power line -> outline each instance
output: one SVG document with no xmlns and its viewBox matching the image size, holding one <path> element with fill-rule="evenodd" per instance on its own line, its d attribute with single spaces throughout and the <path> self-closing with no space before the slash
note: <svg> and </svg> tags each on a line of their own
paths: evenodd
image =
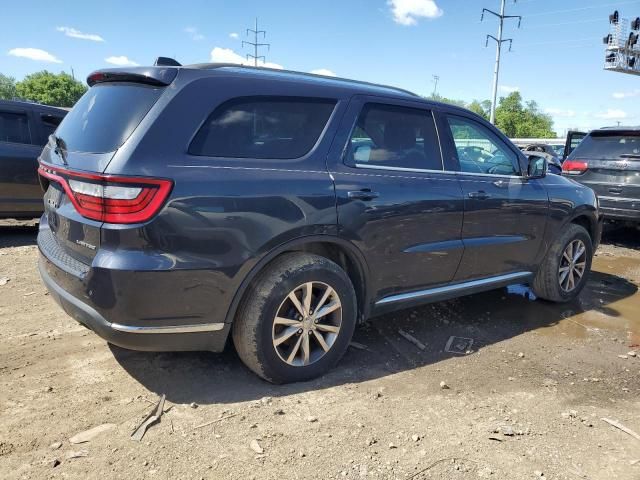
<svg viewBox="0 0 640 480">
<path fill-rule="evenodd" d="M 258 30 L 258 20 L 256 17 L 255 22 L 255 29 L 246 29 L 246 35 L 249 36 L 249 33 L 253 33 L 254 37 L 254 42 L 242 41 L 242 47 L 246 45 L 253 46 L 254 54 L 246 54 L 247 60 L 253 58 L 254 62 L 254 66 L 258 67 L 258 60 L 262 59 L 264 64 L 266 61 L 266 57 L 263 55 L 258 55 L 258 49 L 261 47 L 266 46 L 269 51 L 270 49 L 270 43 L 259 43 L 259 35 L 262 34 L 263 35 L 263 39 L 266 38 L 266 30 Z"/>
<path fill-rule="evenodd" d="M 529 14 L 528 17 L 534 17 L 553 14 L 560 13 L 567 13 L 592 9 L 624 5 L 633 4 L 640 4 L 640 0 L 632 0 L 630 1 L 616 2 L 605 4 L 587 6 L 568 9 L 551 11 Z"/>
<path fill-rule="evenodd" d="M 487 33 L 485 45 L 486 47 L 490 38 L 496 42 L 496 59 L 495 63 L 492 93 L 492 101 L 490 113 L 490 122 L 495 125 L 495 115 L 498 83 L 500 64 L 502 44 L 509 41 L 509 48 L 511 51 L 512 39 L 503 39 L 503 28 L 505 19 L 513 19 L 518 18 L 518 27 L 520 27 L 522 17 L 518 15 L 505 15 L 505 0 L 501 0 L 500 14 L 489 9 L 483 8 L 481 16 L 481 21 L 483 21 L 485 13 L 490 13 L 499 19 L 498 34 L 497 38 Z"/>
</svg>

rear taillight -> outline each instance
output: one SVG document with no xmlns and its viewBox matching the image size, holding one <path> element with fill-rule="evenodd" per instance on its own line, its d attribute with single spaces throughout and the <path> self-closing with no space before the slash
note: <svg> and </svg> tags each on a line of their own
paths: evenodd
<svg viewBox="0 0 640 480">
<path fill-rule="evenodd" d="M 170 180 L 141 177 L 127 177 L 97 174 L 91 174 L 81 173 L 44 165 L 40 165 L 39 174 L 50 181 L 58 182 L 63 188 L 79 214 L 87 218 L 109 223 L 124 224 L 139 223 L 148 221 L 158 212 L 166 200 L 171 190 L 173 184 Z"/>
<path fill-rule="evenodd" d="M 576 160 L 565 160 L 562 166 L 562 170 L 564 174 L 573 175 L 578 175 L 584 173 L 588 168 L 588 164 L 586 161 Z"/>
</svg>

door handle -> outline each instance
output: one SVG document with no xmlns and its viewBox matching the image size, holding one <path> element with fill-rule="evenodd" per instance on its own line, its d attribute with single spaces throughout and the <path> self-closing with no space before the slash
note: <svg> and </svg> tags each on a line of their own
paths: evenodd
<svg viewBox="0 0 640 480">
<path fill-rule="evenodd" d="M 491 198 L 491 195 L 487 193 L 484 191 L 477 191 L 475 192 L 470 192 L 468 193 L 468 197 L 472 199 L 483 200 L 485 200 Z"/>
<path fill-rule="evenodd" d="M 349 199 L 356 199 L 366 201 L 372 200 L 379 197 L 379 192 L 374 192 L 367 188 L 364 189 L 355 191 L 347 191 L 347 195 Z"/>
</svg>

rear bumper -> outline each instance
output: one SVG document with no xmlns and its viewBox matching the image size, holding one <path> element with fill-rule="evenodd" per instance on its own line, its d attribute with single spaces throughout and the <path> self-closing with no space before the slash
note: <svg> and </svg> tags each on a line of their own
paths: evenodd
<svg viewBox="0 0 640 480">
<path fill-rule="evenodd" d="M 108 342 L 121 347 L 133 350 L 150 351 L 223 351 L 231 325 L 220 322 L 194 323 L 193 319 L 176 319 L 164 318 L 160 321 L 119 322 L 120 318 L 107 318 L 99 311 L 100 307 L 92 301 L 92 290 L 95 286 L 91 279 L 95 272 L 90 268 L 82 275 L 73 272 L 63 264 L 53 255 L 51 260 L 47 255 L 39 235 L 40 258 L 38 266 L 42 280 L 53 298 L 68 315 L 97 334 Z M 158 278 L 158 282 L 162 282 L 163 272 L 153 272 Z M 179 294 L 173 301 L 180 302 Z M 127 295 L 126 291 L 120 295 Z"/>
<path fill-rule="evenodd" d="M 600 210 L 604 215 L 606 219 L 621 220 L 627 221 L 640 222 L 640 199 L 622 198 L 615 197 L 599 196 L 600 206 Z"/>
</svg>

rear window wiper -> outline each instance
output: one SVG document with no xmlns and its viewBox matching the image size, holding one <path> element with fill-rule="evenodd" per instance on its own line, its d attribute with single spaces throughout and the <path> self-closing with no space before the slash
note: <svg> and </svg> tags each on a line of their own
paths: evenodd
<svg viewBox="0 0 640 480">
<path fill-rule="evenodd" d="M 49 135 L 49 142 L 55 146 L 54 151 L 57 155 L 59 155 L 65 165 L 68 165 L 66 158 L 67 154 L 67 147 L 65 141 L 61 138 L 53 134 Z"/>
<path fill-rule="evenodd" d="M 621 154 L 620 157 L 625 158 L 629 158 L 640 159 L 640 154 Z"/>
</svg>

